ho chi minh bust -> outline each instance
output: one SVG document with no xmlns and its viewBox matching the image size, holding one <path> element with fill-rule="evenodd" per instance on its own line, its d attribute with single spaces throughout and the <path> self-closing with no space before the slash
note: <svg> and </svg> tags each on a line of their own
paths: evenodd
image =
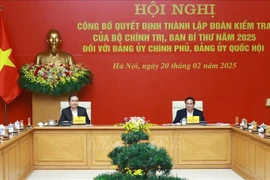
<svg viewBox="0 0 270 180">
<path fill-rule="evenodd" d="M 58 48 L 62 42 L 61 36 L 59 31 L 52 29 L 47 34 L 46 40 L 50 48 L 48 51 L 38 54 L 36 58 L 36 64 L 40 65 L 43 64 L 47 64 L 51 63 L 58 64 L 66 64 L 70 65 L 74 64 L 74 61 L 72 55 L 66 52 L 60 51 Z"/>
</svg>

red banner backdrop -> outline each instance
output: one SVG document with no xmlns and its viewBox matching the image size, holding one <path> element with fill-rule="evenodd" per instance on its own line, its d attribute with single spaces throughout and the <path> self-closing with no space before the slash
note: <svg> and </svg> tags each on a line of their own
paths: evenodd
<svg viewBox="0 0 270 180">
<path fill-rule="evenodd" d="M 0 1 L 3 16 L 18 65 L 34 62 L 36 54 L 47 49 L 45 38 L 47 31 L 54 28 L 61 32 L 63 40 L 61 49 L 72 54 L 76 62 L 85 64 L 94 74 L 94 84 L 81 90 L 79 94 L 81 101 L 92 101 L 92 124 L 112 124 L 120 122 L 125 116 L 144 116 L 152 122 L 160 124 L 172 122 L 172 100 L 184 100 L 187 96 L 191 96 L 198 100 L 202 100 L 205 117 L 208 122 L 229 122 L 233 123 L 236 116 L 270 124 L 270 109 L 264 106 L 266 98 L 270 96 L 269 70 L 270 64 L 270 25 L 267 11 L 270 7 L 270 2 L 266 1 Z M 8 111 L 9 121 L 13 122 L 17 119 L 25 119 L 31 115 L 31 93 L 25 92 L 10 104 Z M 0 113 L 3 114 L 3 102 L 0 102 Z"/>
</svg>

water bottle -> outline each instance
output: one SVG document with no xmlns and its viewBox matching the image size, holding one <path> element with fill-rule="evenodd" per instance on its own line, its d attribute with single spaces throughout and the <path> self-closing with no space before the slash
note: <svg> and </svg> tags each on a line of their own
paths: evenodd
<svg viewBox="0 0 270 180">
<path fill-rule="evenodd" d="M 13 133 L 14 131 L 14 127 L 12 123 L 11 122 L 8 126 L 8 131 L 9 133 Z"/>
<path fill-rule="evenodd" d="M 0 126 L 0 135 L 6 136 L 5 135 L 5 127 L 2 123 Z"/>
<path fill-rule="evenodd" d="M 184 127 L 187 123 L 187 121 L 185 117 L 181 119 L 183 120 L 181 122 Z"/>
<path fill-rule="evenodd" d="M 8 130 L 8 126 L 6 126 L 5 129 L 5 136 L 8 136 L 9 135 Z"/>
<path fill-rule="evenodd" d="M 15 129 L 18 130 L 19 130 L 21 125 L 18 119 L 14 124 L 15 124 Z"/>
</svg>

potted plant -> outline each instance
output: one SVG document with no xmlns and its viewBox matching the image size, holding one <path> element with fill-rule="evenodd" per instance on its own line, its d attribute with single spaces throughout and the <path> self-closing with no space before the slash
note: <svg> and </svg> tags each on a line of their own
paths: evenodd
<svg viewBox="0 0 270 180">
<path fill-rule="evenodd" d="M 114 173 L 102 174 L 96 177 L 95 180 L 118 179 L 124 180 L 125 179 L 129 180 L 134 179 L 167 179 L 165 180 L 172 179 L 170 180 L 182 179 L 180 178 L 168 176 L 172 167 L 172 161 L 165 148 L 160 148 L 155 146 L 147 141 L 149 139 L 150 127 L 155 125 L 146 121 L 144 117 L 130 117 L 124 119 L 124 121 L 119 125 L 125 127 L 125 133 L 122 134 L 121 137 L 123 141 L 123 145 L 115 148 L 107 155 L 112 160 L 112 164 L 117 172 Z"/>
</svg>

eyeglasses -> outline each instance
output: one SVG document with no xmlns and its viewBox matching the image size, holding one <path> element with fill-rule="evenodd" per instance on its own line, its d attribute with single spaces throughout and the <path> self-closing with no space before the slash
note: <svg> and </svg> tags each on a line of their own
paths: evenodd
<svg viewBox="0 0 270 180">
<path fill-rule="evenodd" d="M 195 105 L 192 103 L 184 103 L 187 105 Z"/>
</svg>

